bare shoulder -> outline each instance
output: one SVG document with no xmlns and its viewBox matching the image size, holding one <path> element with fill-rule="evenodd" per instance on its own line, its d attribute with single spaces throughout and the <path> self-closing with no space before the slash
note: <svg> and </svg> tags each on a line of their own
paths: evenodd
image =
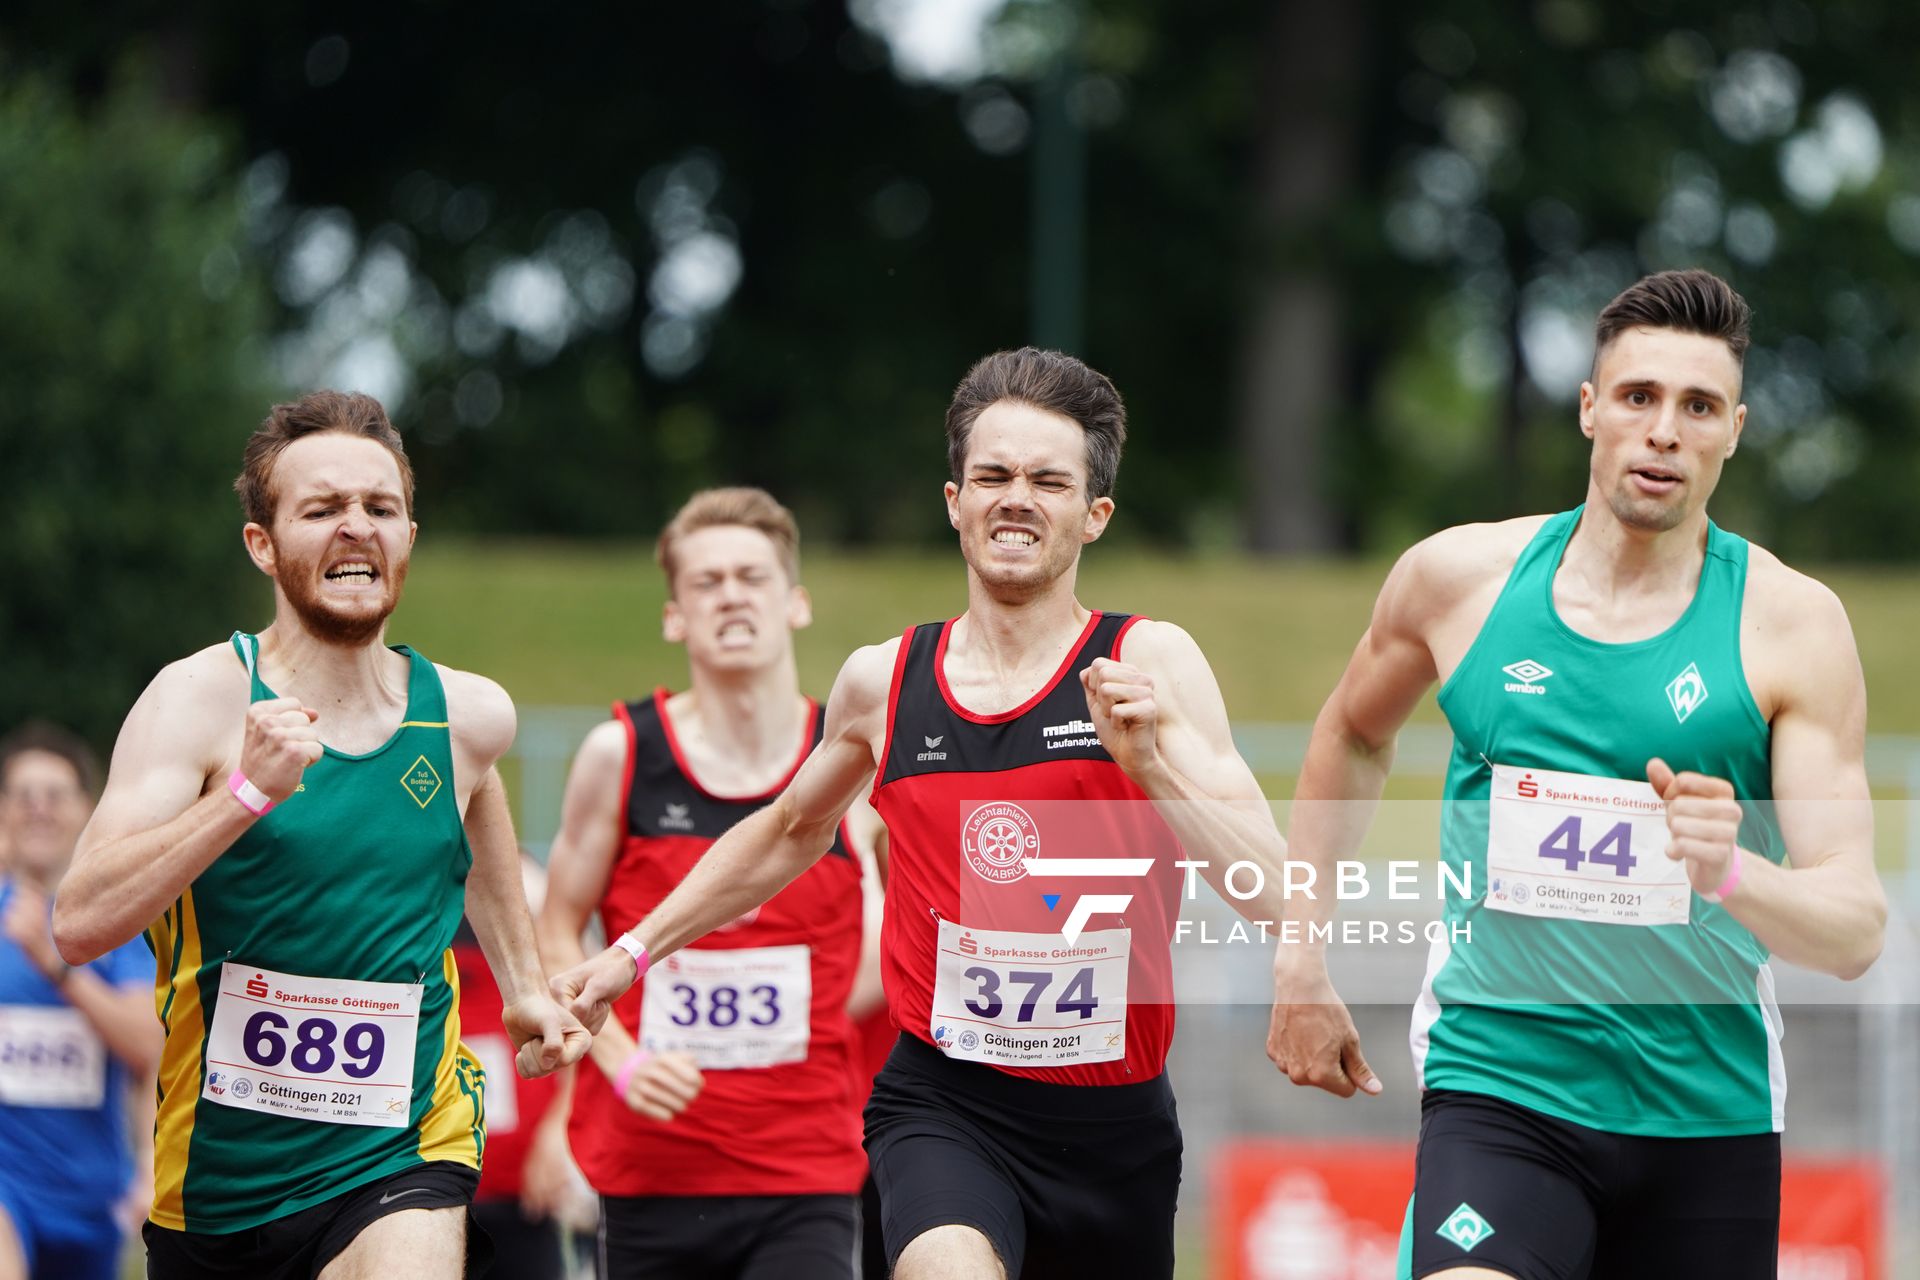
<svg viewBox="0 0 1920 1280">
<path fill-rule="evenodd" d="M 1404 553 L 1395 571 L 1407 570 L 1409 588 L 1439 598 L 1454 597 L 1492 583 L 1504 582 L 1522 552 L 1551 516 L 1534 515 L 1503 521 L 1452 526 L 1423 539 Z"/>
<path fill-rule="evenodd" d="M 1765 711 L 1773 690 L 1787 691 L 1811 679 L 1817 681 L 1846 674 L 1858 681 L 1859 661 L 1849 618 L 1840 597 L 1824 582 L 1792 568 L 1764 548 L 1749 543 L 1749 564 L 1742 610 L 1742 648 L 1751 681 Z"/>
<path fill-rule="evenodd" d="M 1141 618 L 1126 628 L 1115 656 L 1144 670 L 1168 667 L 1180 668 L 1196 663 L 1205 664 L 1205 658 L 1196 640 L 1181 626 L 1164 620 Z"/>
<path fill-rule="evenodd" d="M 624 769 L 628 747 L 627 727 L 618 719 L 609 719 L 598 724 L 587 733 L 575 757 L 572 768 L 575 775 L 610 773 L 616 775 Z"/>
<path fill-rule="evenodd" d="M 129 718 L 130 725 L 135 717 L 152 716 L 166 722 L 172 731 L 198 734 L 203 728 L 227 736 L 239 733 L 252 690 L 247 670 L 230 645 L 223 642 L 207 647 L 160 669 L 141 696 Z"/>
<path fill-rule="evenodd" d="M 473 756 L 492 763 L 511 746 L 517 727 L 516 712 L 511 698 L 497 682 L 477 674 L 434 664 L 441 679 L 447 706 L 450 731 L 457 744 Z"/>
<path fill-rule="evenodd" d="M 856 649 L 846 660 L 836 679 L 832 697 L 846 713 L 859 714 L 885 708 L 902 642 L 899 636 L 880 643 Z"/>
<path fill-rule="evenodd" d="M 162 667 L 129 711 L 116 742 L 109 777 L 109 793 L 118 780 L 146 776 L 152 769 L 192 766 L 208 777 L 228 764 L 243 733 L 251 686 L 245 667 L 229 645 L 221 642 Z"/>
</svg>

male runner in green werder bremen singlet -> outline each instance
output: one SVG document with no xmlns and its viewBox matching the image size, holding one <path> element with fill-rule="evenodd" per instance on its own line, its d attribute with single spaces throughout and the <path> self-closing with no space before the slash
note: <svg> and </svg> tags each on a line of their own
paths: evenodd
<svg viewBox="0 0 1920 1280">
<path fill-rule="evenodd" d="M 238 634 L 163 669 L 127 716 L 106 788 L 56 901 L 55 941 L 76 965 L 144 931 L 157 957 L 156 1006 L 165 1028 L 155 1146 L 155 1198 L 145 1230 L 150 1277 L 356 1277 L 405 1273 L 420 1280 L 453 1280 L 466 1260 L 466 1219 L 484 1143 L 482 1072 L 459 1042 L 457 979 L 450 944 L 464 908 L 497 974 L 521 1075 L 536 1076 L 578 1059 L 588 1034 L 548 997 L 539 968 L 497 761 L 514 736 L 514 707 L 498 685 L 381 642 L 406 574 L 413 537 L 411 468 L 383 409 L 370 397 L 322 391 L 274 409 L 248 442 L 240 480 L 247 552 L 275 584 L 275 620 L 257 636 Z"/>
<path fill-rule="evenodd" d="M 1390 573 L 1356 653 L 1316 723 L 1295 799 L 1292 856 L 1321 863 L 1353 856 L 1390 767 L 1395 733 L 1433 682 L 1455 738 L 1441 827 L 1442 855 L 1471 888 L 1445 907 L 1455 934 L 1435 942 L 1410 1035 L 1423 1097 L 1415 1187 L 1402 1248 L 1402 1277 L 1743 1280 L 1775 1274 L 1785 1078 L 1768 955 L 1850 979 L 1880 953 L 1887 907 L 1872 862 L 1872 821 L 1863 762 L 1866 693 L 1846 614 L 1830 590 L 1710 522 L 1704 509 L 1746 418 L 1740 395 L 1749 308 L 1725 282 L 1701 270 L 1647 276 L 1600 312 L 1592 379 L 1581 386 L 1579 427 L 1593 443 L 1586 503 L 1569 513 L 1448 529 L 1411 548 Z M 1349 1071 L 1365 1074 L 1351 1020 L 1329 986 L 1320 950 L 1285 946 L 1278 963 L 1294 1006 L 1275 1024 L 1279 1060 L 1295 1081 L 1350 1093 Z M 1322 919 L 1330 903 L 1295 902 Z"/>
</svg>

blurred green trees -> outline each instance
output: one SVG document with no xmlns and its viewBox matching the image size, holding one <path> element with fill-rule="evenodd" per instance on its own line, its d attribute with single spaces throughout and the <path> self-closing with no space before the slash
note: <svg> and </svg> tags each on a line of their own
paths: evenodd
<svg viewBox="0 0 1920 1280">
<path fill-rule="evenodd" d="M 0 247 L 0 508 L 8 567 L 0 597 L 0 726 L 34 714 L 63 721 L 105 745 L 143 685 L 161 665 L 222 637 L 208 628 L 252 622 L 238 612 L 247 577 L 230 483 L 246 432 L 263 413 L 265 290 L 242 236 L 239 180 L 228 141 L 193 118 L 160 110 L 153 93 L 131 87 L 80 106 L 47 81 L 26 77 L 0 88 Z"/>
</svg>

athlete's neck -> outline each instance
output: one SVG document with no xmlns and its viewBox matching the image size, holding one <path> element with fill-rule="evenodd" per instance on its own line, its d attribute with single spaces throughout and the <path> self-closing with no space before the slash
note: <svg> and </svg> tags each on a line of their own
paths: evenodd
<svg viewBox="0 0 1920 1280">
<path fill-rule="evenodd" d="M 384 645 L 384 627 L 375 638 L 361 645 L 340 645 L 323 641 L 294 620 L 278 619 L 260 633 L 258 663 L 262 680 L 278 695 L 300 698 L 307 706 L 320 711 L 378 713 L 406 706 L 408 696 L 409 662 Z"/>
<path fill-rule="evenodd" d="M 696 664 L 691 667 L 691 689 L 671 698 L 668 709 L 679 744 L 708 790 L 723 794 L 760 793 L 783 777 L 799 754 L 809 715 L 809 702 L 799 693 L 796 664 L 790 650 L 781 660 L 766 667 L 749 670 L 716 670 Z"/>
<path fill-rule="evenodd" d="M 992 593 L 970 571 L 969 610 L 956 620 L 948 637 L 945 675 L 957 694 L 962 686 L 986 686 L 1016 697 L 1015 704 L 1039 689 L 1052 676 L 1092 616 L 1073 595 L 1073 573 L 1069 571 L 1043 591 L 1014 601 Z"/>
<path fill-rule="evenodd" d="M 1690 595 L 1697 583 L 1707 544 L 1708 518 L 1704 510 L 1696 512 L 1671 529 L 1656 531 L 1630 527 L 1617 517 L 1601 495 L 1590 489 L 1585 507 L 1560 563 L 1562 572 L 1572 572 L 1596 588 L 1623 594 L 1656 595 L 1675 590 Z"/>
</svg>

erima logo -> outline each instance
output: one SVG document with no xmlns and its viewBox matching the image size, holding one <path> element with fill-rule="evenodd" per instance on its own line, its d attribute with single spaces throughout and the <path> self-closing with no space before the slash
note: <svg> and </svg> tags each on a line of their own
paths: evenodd
<svg viewBox="0 0 1920 1280">
<path fill-rule="evenodd" d="M 1708 698 L 1708 691 L 1697 668 L 1697 664 L 1690 663 L 1684 671 L 1666 686 L 1665 692 L 1678 721 L 1684 723 L 1698 706 Z"/>
<path fill-rule="evenodd" d="M 1074 878 L 1109 877 L 1146 877 L 1154 861 L 1150 858 L 1053 858 L 1025 857 L 1021 862 L 1028 874 L 1038 877 Z M 1118 915 L 1126 910 L 1133 900 L 1132 894 L 1088 894 L 1076 899 L 1061 929 L 1061 934 L 1069 946 L 1074 946 L 1092 916 L 1096 914 Z"/>
<path fill-rule="evenodd" d="M 944 761 L 947 757 L 947 752 L 935 750 L 944 742 L 944 735 L 937 736 L 922 736 L 927 749 L 916 756 L 918 762 L 937 761 Z"/>
<path fill-rule="evenodd" d="M 658 821 L 659 827 L 680 830 L 692 830 L 694 823 L 689 815 L 690 805 L 667 803 L 663 816 Z"/>
<path fill-rule="evenodd" d="M 1043 739 L 1048 739 L 1045 745 L 1048 750 L 1072 747 L 1098 745 L 1097 728 L 1091 723 L 1082 719 L 1074 719 L 1062 724 L 1045 726 L 1042 730 Z"/>
<path fill-rule="evenodd" d="M 1464 1201 L 1437 1230 L 1437 1234 L 1455 1244 L 1464 1251 L 1470 1252 L 1480 1243 L 1495 1233 L 1494 1228 Z"/>
<path fill-rule="evenodd" d="M 1553 675 L 1553 671 L 1539 663 L 1529 659 L 1511 664 L 1503 668 L 1504 672 L 1514 679 L 1504 685 L 1506 692 L 1533 695 L 1544 695 L 1547 691 L 1539 682 Z"/>
</svg>

